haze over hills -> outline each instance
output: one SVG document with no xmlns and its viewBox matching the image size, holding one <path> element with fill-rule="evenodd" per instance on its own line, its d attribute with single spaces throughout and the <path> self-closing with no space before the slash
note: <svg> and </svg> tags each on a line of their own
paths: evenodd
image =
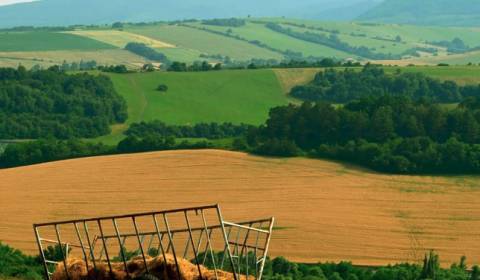
<svg viewBox="0 0 480 280">
<path fill-rule="evenodd" d="M 422 25 L 457 26 L 480 26 L 480 0 L 457 0 L 453 1 L 449 0 L 386 0 L 361 16 L 357 19 L 375 22 L 394 23 Z"/>
<path fill-rule="evenodd" d="M 203 1 L 193 0 L 70 0 L 42 0 L 29 3 L 24 3 L 0 7 L 0 27 L 27 26 L 59 26 L 79 24 L 106 24 L 118 21 L 140 22 L 147 21 L 160 21 L 196 18 L 200 19 L 209 18 L 244 17 L 250 16 L 261 17 L 278 17 L 282 16 L 289 17 L 318 19 L 349 20 L 358 16 L 383 0 L 345 0 L 341 1 L 327 0 L 264 0 L 260 1 L 254 0 L 237 1 L 233 0 L 207 0 Z"/>
</svg>

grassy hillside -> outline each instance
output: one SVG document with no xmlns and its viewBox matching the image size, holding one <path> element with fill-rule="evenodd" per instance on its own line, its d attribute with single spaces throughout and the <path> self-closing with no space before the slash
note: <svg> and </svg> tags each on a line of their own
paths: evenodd
<svg viewBox="0 0 480 280">
<path fill-rule="evenodd" d="M 110 49 L 106 50 L 84 51 L 71 50 L 51 51 L 6 52 L 0 52 L 0 67 L 12 67 L 16 68 L 20 64 L 28 68 L 38 64 L 47 67 L 54 65 L 58 65 L 63 63 L 63 61 L 74 62 L 94 60 L 100 65 L 113 65 L 124 64 L 130 67 L 138 68 L 148 61 L 144 58 L 125 50 L 115 49 Z"/>
<path fill-rule="evenodd" d="M 55 32 L 30 31 L 28 32 L 0 32 L 0 51 L 6 52 L 35 51 L 73 50 L 97 50 L 111 49 L 115 48 L 111 45 L 87 38 L 70 34 Z"/>
<path fill-rule="evenodd" d="M 277 18 L 245 18 L 246 25 L 235 27 L 207 25 L 200 21 L 177 24 L 168 24 L 164 23 L 141 25 L 126 25 L 122 30 L 105 27 L 99 28 L 81 27 L 69 32 L 37 31 L 20 32 L 10 31 L 0 32 L 0 65 L 17 65 L 21 63 L 28 66 L 38 64 L 49 66 L 58 61 L 78 62 L 80 59 L 89 60 L 95 59 L 102 64 L 126 64 L 132 67 L 139 67 L 146 61 L 133 56 L 127 59 L 118 59 L 105 53 L 105 60 L 92 51 L 106 51 L 123 49 L 128 42 L 141 42 L 165 54 L 170 60 L 190 63 L 201 60 L 216 62 L 222 61 L 221 57 L 229 57 L 235 61 L 247 61 L 253 59 L 274 59 L 278 61 L 291 58 L 293 53 L 300 54 L 304 57 L 331 57 L 339 59 L 353 58 L 365 61 L 366 59 L 354 51 L 331 45 L 310 41 L 275 31 L 265 26 L 269 22 L 280 24 L 283 29 L 302 34 L 306 33 L 325 37 L 335 36 L 341 42 L 353 48 L 366 48 L 373 54 L 393 55 L 395 59 L 402 55 L 405 60 L 386 61 L 387 64 L 436 64 L 440 62 L 455 64 L 479 63 L 478 52 L 451 55 L 444 47 L 432 45 L 432 42 L 451 41 L 458 37 L 470 48 L 480 46 L 480 30 L 471 28 L 449 27 L 433 27 L 391 24 L 373 24 L 357 22 L 334 22 Z M 46 52 L 63 51 L 57 54 L 52 60 Z M 419 57 L 410 57 L 417 47 Z M 10 56 L 2 52 L 13 52 Z M 36 57 L 31 56 L 36 52 Z M 36 63 L 31 62 L 32 58 Z"/>
<path fill-rule="evenodd" d="M 316 73 L 322 69 L 309 68 L 301 69 L 227 70 L 216 72 L 190 72 L 186 73 L 164 72 L 124 74 L 109 74 L 113 81 L 116 89 L 126 100 L 128 104 L 129 118 L 125 124 L 112 127 L 112 134 L 94 140 L 114 145 L 123 138 L 122 134 L 131 123 L 158 119 L 170 124 L 193 124 L 201 122 L 226 122 L 256 124 L 262 124 L 267 118 L 269 110 L 273 107 L 291 102 L 296 103 L 300 101 L 290 98 L 288 94 L 293 86 L 307 83 L 311 81 Z M 478 74 L 480 67 L 466 66 L 436 67 L 417 66 L 415 67 L 385 67 L 386 71 L 392 73 L 399 69 L 405 72 L 421 72 L 432 77 L 444 80 L 452 80 L 462 84 L 480 84 L 480 78 Z M 168 92 L 164 93 L 155 90 L 161 84 L 166 84 L 169 88 Z"/>
<path fill-rule="evenodd" d="M 359 19 L 375 22 L 383 22 L 409 24 L 435 25 L 448 26 L 478 26 L 480 23 L 480 6 L 477 0 L 456 0 L 453 6 L 451 1 L 447 0 L 387 0 L 376 7 L 359 17 Z"/>
<path fill-rule="evenodd" d="M 347 259 L 357 264 L 380 264 L 421 261 L 426 251 L 436 249 L 445 265 L 458 261 L 462 255 L 467 256 L 469 263 L 480 263 L 480 254 L 476 246 L 480 241 L 478 234 L 471 234 L 480 231 L 480 206 L 477 201 L 480 191 L 478 177 L 462 177 L 396 176 L 382 175 L 331 162 L 301 158 L 285 159 L 262 158 L 234 152 L 204 150 L 148 153 L 79 159 L 5 170 L 0 170 L 0 195 L 4 200 L 0 218 L 0 234 L 4 242 L 27 252 L 37 253 L 30 224 L 36 222 L 102 215 L 119 214 L 217 203 L 221 203 L 223 215 L 234 221 L 275 215 L 277 223 L 271 246 L 272 257 L 281 255 L 300 262 L 338 261 Z M 64 229 L 61 239 L 66 241 L 75 239 L 74 230 L 69 234 Z M 76 204 L 72 207 L 72 198 Z"/>
<path fill-rule="evenodd" d="M 240 60 L 246 60 L 254 58 L 272 59 L 282 59 L 283 56 L 277 53 L 243 42 L 233 39 L 199 30 L 194 29 L 182 26 L 172 25 L 155 25 L 153 26 L 127 29 L 128 31 L 155 39 L 173 44 L 183 49 L 192 50 L 196 50 L 202 53 L 212 55 L 221 54 L 225 56 L 229 56 L 233 59 Z"/>
<path fill-rule="evenodd" d="M 237 35 L 250 41 L 256 40 L 266 44 L 270 47 L 284 51 L 290 50 L 300 52 L 305 56 L 328 57 L 336 57 L 340 59 L 347 58 L 351 56 L 350 54 L 325 46 L 303 41 L 298 39 L 292 38 L 286 35 L 274 32 L 270 29 L 266 28 L 264 24 L 249 22 L 244 26 L 231 28 L 233 27 L 209 26 L 198 23 L 189 25 L 199 28 L 205 28 L 209 30 L 219 31 L 225 33 L 229 30 L 231 31 L 231 35 L 236 36 Z"/>
<path fill-rule="evenodd" d="M 165 72 L 125 74 L 110 74 L 116 89 L 127 100 L 129 116 L 127 123 L 122 126 L 116 126 L 112 135 L 96 139 L 108 143 L 114 143 L 122 138 L 121 134 L 129 123 L 159 119 L 169 124 L 193 124 L 203 122 L 224 122 L 258 124 L 263 123 L 267 118 L 270 108 L 288 103 L 288 98 L 284 93 L 273 70 L 230 70 L 232 71 L 179 73 Z M 164 93 L 156 90 L 161 83 L 168 86 L 168 91 Z"/>
</svg>

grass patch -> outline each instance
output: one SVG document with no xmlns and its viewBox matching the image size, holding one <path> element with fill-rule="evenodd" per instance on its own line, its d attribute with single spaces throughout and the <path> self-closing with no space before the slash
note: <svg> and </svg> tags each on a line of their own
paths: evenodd
<svg viewBox="0 0 480 280">
<path fill-rule="evenodd" d="M 121 74 L 109 74 L 113 81 L 116 89 L 127 101 L 129 117 L 125 125 L 113 126 L 111 135 L 98 138 L 94 141 L 101 141 L 107 144 L 114 144 L 123 138 L 122 132 L 127 129 L 129 124 L 142 121 L 160 120 L 168 124 L 189 125 L 204 122 L 215 122 L 219 123 L 230 122 L 237 124 L 244 123 L 256 125 L 263 123 L 267 119 L 269 110 L 273 107 L 288 104 L 289 100 L 283 91 L 273 70 L 263 69 L 261 70 L 235 70 L 208 72 L 190 72 L 186 73 L 164 72 Z M 164 84 L 168 86 L 168 92 L 163 93 L 156 90 L 159 84 Z"/>
<path fill-rule="evenodd" d="M 114 49 L 114 46 L 95 40 L 71 34 L 52 32 L 35 31 L 33 32 L 0 32 L 0 51 L 6 52 L 33 51 L 43 51 L 66 50 L 97 50 Z"/>
</svg>

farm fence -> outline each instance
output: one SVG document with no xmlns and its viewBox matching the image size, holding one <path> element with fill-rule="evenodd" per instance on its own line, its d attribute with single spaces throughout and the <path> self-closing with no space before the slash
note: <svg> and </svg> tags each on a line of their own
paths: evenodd
<svg viewBox="0 0 480 280">
<path fill-rule="evenodd" d="M 108 266 L 109 272 L 113 275 L 113 264 L 121 264 L 123 270 L 130 279 L 129 262 L 134 256 L 143 264 L 145 273 L 149 275 L 148 260 L 157 257 L 162 257 L 166 261 L 169 256 L 173 257 L 178 279 L 182 279 L 179 259 L 186 259 L 197 267 L 199 278 L 202 279 L 202 267 L 207 267 L 215 273 L 215 279 L 219 278 L 218 271 L 227 271 L 233 274 L 233 280 L 238 280 L 244 275 L 261 280 L 273 229 L 274 218 L 235 223 L 224 221 L 219 205 L 206 206 L 166 210 L 162 211 L 44 223 L 34 224 L 34 231 L 44 270 L 46 279 L 50 280 L 58 264 L 63 264 L 67 280 L 72 278 L 67 268 L 70 260 L 75 259 L 83 261 L 87 271 L 96 270 L 99 265 L 104 264 Z"/>
</svg>

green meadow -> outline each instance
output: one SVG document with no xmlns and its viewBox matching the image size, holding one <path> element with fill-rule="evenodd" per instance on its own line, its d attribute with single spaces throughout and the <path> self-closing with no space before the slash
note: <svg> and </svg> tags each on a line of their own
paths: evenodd
<svg viewBox="0 0 480 280">
<path fill-rule="evenodd" d="M 33 31 L 29 32 L 0 32 L 0 52 L 45 51 L 68 50 L 97 50 L 114 49 L 114 46 L 95 40 L 85 37 L 70 34 L 55 32 Z"/>
</svg>

